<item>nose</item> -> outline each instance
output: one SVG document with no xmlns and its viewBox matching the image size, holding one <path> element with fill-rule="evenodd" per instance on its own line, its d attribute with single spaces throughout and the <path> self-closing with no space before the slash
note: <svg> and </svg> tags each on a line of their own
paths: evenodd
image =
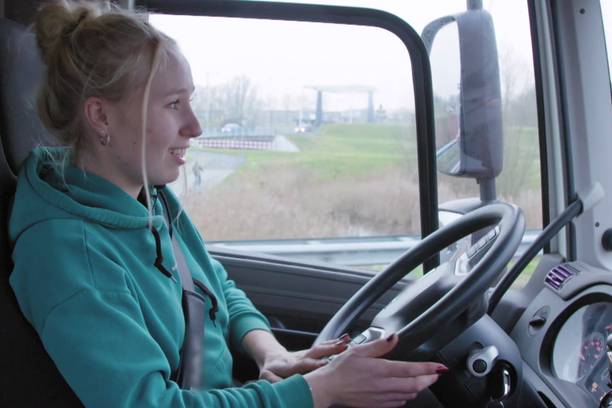
<svg viewBox="0 0 612 408">
<path fill-rule="evenodd" d="M 192 138 L 200 136 L 202 134 L 202 130 L 199 123 L 198 119 L 193 111 L 190 106 L 188 111 L 185 124 L 182 127 L 180 131 L 181 136 L 188 138 Z"/>
</svg>

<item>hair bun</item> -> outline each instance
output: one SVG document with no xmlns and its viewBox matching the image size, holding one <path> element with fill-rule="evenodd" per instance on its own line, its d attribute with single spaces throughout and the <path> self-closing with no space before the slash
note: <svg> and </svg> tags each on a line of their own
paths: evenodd
<svg viewBox="0 0 612 408">
<path fill-rule="evenodd" d="M 65 0 L 46 4 L 40 8 L 36 16 L 34 27 L 38 45 L 43 61 L 48 65 L 53 59 L 59 48 L 66 39 L 78 29 L 82 22 L 99 14 L 99 11 L 95 9 L 91 3 L 79 2 L 69 2 Z"/>
</svg>

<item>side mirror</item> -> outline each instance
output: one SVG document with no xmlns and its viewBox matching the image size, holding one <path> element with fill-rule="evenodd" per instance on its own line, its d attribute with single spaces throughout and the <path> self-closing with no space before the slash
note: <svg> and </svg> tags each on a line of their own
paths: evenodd
<svg viewBox="0 0 612 408">
<path fill-rule="evenodd" d="M 437 19 L 426 26 L 421 35 L 429 54 L 436 35 L 441 28 L 449 24 L 456 24 L 459 42 L 460 76 L 458 118 L 458 133 L 455 138 L 441 147 L 437 152 L 438 170 L 448 175 L 473 178 L 480 180 L 492 180 L 501 173 L 503 165 L 503 138 L 500 77 L 495 35 L 492 19 L 488 12 L 480 8 L 468 10 L 462 13 Z"/>
</svg>

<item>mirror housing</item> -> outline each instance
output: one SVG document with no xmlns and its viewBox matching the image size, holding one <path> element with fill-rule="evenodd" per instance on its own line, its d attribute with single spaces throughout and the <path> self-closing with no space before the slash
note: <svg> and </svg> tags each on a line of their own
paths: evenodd
<svg viewBox="0 0 612 408">
<path fill-rule="evenodd" d="M 440 29 L 450 23 L 456 22 L 458 30 L 460 57 L 459 129 L 457 137 L 440 148 L 437 152 L 438 170 L 448 175 L 473 178 L 480 180 L 493 179 L 499 175 L 503 166 L 503 136 L 500 77 L 497 48 L 492 18 L 488 12 L 480 8 L 468 10 L 456 15 L 443 17 L 428 24 L 423 31 L 422 37 L 429 54 L 435 37 Z"/>
</svg>

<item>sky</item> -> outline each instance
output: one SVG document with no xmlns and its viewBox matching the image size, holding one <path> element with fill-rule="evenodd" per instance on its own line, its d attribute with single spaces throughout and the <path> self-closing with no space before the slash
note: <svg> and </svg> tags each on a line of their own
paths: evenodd
<svg viewBox="0 0 612 408">
<path fill-rule="evenodd" d="M 182 50 L 190 62 L 195 84 L 201 86 L 222 84 L 239 75 L 245 75 L 249 77 L 259 96 L 278 108 L 294 108 L 298 106 L 312 106 L 316 93 L 309 87 L 361 85 L 375 89 L 375 106 L 383 105 L 387 109 L 413 108 L 414 104 L 409 57 L 401 41 L 391 33 L 378 28 L 331 25 L 327 24 L 179 16 L 151 16 L 152 23 L 177 40 Z M 517 91 L 533 84 L 533 73 L 526 2 L 511 0 L 483 0 L 484 8 L 491 13 L 496 31 L 498 52 L 507 68 L 501 68 L 503 76 L 507 72 L 512 74 Z M 318 3 L 382 8 L 393 13 L 407 21 L 417 32 L 421 32 L 425 25 L 440 17 L 464 11 L 467 4 L 462 0 L 439 0 L 426 2 L 410 0 L 317 0 Z M 459 76 L 456 28 L 446 27 L 436 38 L 432 52 L 432 73 L 434 81 L 434 93 L 443 97 L 456 94 Z M 363 108 L 367 102 L 367 95 L 347 92 L 338 92 L 326 96 L 326 107 Z M 612 0 L 603 0 L 605 20 L 610 22 L 610 4 Z"/>
<path fill-rule="evenodd" d="M 608 62 L 609 70 L 612 70 L 612 4 L 612 0 L 601 0 L 602 13 L 602 17 L 604 22 L 604 27 L 606 38 L 608 53 Z M 612 77 L 612 71 L 611 72 L 611 79 Z"/>
</svg>

